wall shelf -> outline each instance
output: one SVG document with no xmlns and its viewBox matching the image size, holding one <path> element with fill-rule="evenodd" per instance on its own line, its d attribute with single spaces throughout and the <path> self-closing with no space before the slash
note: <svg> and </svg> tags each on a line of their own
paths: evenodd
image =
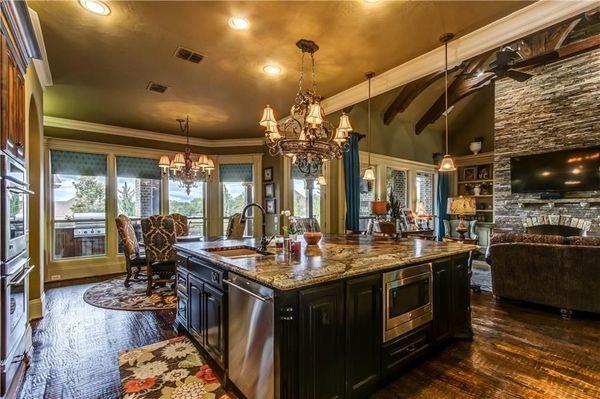
<svg viewBox="0 0 600 399">
<path fill-rule="evenodd" d="M 478 180 L 469 180 L 466 181 L 464 180 L 456 182 L 459 184 L 469 184 L 488 183 L 493 183 L 493 179 L 480 179 Z"/>
<path fill-rule="evenodd" d="M 523 199 L 512 201 L 509 203 L 516 204 L 521 207 L 530 206 L 542 206 L 547 205 L 553 208 L 555 205 L 574 204 L 578 204 L 583 207 L 588 207 L 594 204 L 600 204 L 600 198 L 564 198 L 560 199 Z"/>
</svg>

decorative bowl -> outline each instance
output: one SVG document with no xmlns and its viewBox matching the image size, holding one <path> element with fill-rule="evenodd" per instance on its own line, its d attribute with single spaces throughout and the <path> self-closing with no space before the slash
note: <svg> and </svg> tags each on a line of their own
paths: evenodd
<svg viewBox="0 0 600 399">
<path fill-rule="evenodd" d="M 307 245 L 316 245 L 320 241 L 322 237 L 322 233 L 320 232 L 305 232 L 303 235 L 305 242 L 306 240 Z"/>
</svg>

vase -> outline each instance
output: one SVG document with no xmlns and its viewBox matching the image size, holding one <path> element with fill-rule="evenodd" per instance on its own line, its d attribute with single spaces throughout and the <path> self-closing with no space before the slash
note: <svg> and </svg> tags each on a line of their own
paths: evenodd
<svg viewBox="0 0 600 399">
<path fill-rule="evenodd" d="M 473 191 L 475 196 L 479 196 L 481 193 L 481 187 L 478 185 L 476 185 L 473 189 Z"/>
<path fill-rule="evenodd" d="M 470 143 L 469 148 L 473 153 L 475 155 L 476 155 L 481 151 L 482 147 L 482 142 L 480 141 L 474 141 Z"/>
<path fill-rule="evenodd" d="M 322 236 L 323 235 L 319 232 L 305 232 L 303 235 L 305 242 L 306 240 L 307 245 L 316 245 L 321 240 Z"/>
</svg>

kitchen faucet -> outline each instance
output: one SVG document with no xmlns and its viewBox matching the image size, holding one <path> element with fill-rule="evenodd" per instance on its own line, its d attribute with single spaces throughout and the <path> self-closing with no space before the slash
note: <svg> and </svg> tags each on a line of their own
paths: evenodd
<svg viewBox="0 0 600 399">
<path fill-rule="evenodd" d="M 266 233 L 266 213 L 264 209 L 260 204 L 256 203 L 250 203 L 243 208 L 242 215 L 240 221 L 241 223 L 245 223 L 247 219 L 246 214 L 247 210 L 252 207 L 256 207 L 261 211 L 262 217 L 262 234 L 260 242 L 260 251 L 267 251 L 267 246 L 273 238 L 274 236 L 267 240 Z"/>
</svg>

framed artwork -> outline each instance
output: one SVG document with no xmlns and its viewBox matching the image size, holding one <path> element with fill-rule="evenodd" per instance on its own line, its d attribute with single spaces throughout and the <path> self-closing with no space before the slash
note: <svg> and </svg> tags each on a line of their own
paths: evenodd
<svg viewBox="0 0 600 399">
<path fill-rule="evenodd" d="M 263 181 L 269 182 L 273 180 L 273 167 L 268 167 L 263 169 Z"/>
<path fill-rule="evenodd" d="M 273 183 L 268 183 L 266 184 L 265 185 L 265 198 L 270 199 L 268 198 L 272 198 L 276 195 L 274 195 L 274 190 L 275 184 Z"/>
<path fill-rule="evenodd" d="M 270 199 L 266 199 L 266 203 L 265 212 L 268 214 L 275 214 L 277 213 L 276 204 L 276 199 L 274 198 L 268 198 Z"/>
<path fill-rule="evenodd" d="M 463 170 L 463 179 L 464 181 L 468 181 L 477 180 L 477 168 L 475 167 L 465 167 Z"/>
<path fill-rule="evenodd" d="M 479 166 L 478 173 L 478 179 L 480 180 L 484 180 L 491 179 L 490 166 L 488 165 L 481 165 L 483 166 Z"/>
</svg>

